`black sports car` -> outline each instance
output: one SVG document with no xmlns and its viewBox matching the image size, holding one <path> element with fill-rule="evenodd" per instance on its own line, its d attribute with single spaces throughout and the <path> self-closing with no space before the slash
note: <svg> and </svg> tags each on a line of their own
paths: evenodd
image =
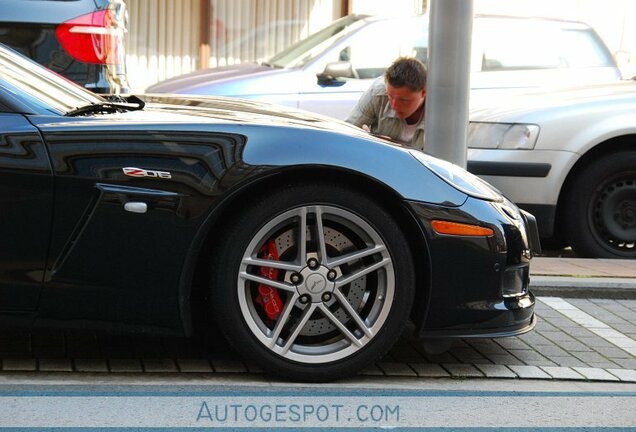
<svg viewBox="0 0 636 432">
<path fill-rule="evenodd" d="M 534 297 L 528 290 L 528 263 L 539 242 L 533 216 L 522 212 L 480 179 L 453 165 L 415 151 L 390 144 L 349 125 L 299 111 L 233 99 L 151 96 L 104 100 L 0 45 L 0 198 L 3 202 L 0 229 L 0 326 L 61 326 L 189 335 L 199 322 L 198 311 L 212 317 L 236 349 L 270 372 L 289 379 L 308 381 L 329 380 L 355 373 L 387 352 L 410 318 L 421 338 L 479 337 L 517 335 L 534 326 Z"/>
</svg>

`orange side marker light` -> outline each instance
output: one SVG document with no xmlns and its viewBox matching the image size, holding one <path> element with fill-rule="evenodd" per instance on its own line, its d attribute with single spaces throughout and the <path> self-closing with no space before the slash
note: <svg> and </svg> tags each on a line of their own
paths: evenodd
<svg viewBox="0 0 636 432">
<path fill-rule="evenodd" d="M 480 236 L 485 237 L 494 235 L 494 231 L 490 228 L 467 224 L 438 220 L 432 220 L 432 226 L 435 232 L 439 234 L 463 236 Z"/>
</svg>

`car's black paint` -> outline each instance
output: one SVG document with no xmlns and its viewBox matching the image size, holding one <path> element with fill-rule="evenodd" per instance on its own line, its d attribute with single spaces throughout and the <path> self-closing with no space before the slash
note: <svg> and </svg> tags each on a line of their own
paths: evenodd
<svg viewBox="0 0 636 432">
<path fill-rule="evenodd" d="M 189 327 L 189 305 L 179 304 L 189 298 L 188 290 L 180 284 L 192 278 L 181 273 L 182 267 L 193 268 L 198 251 L 191 252 L 189 244 L 207 231 L 203 224 L 224 196 L 240 186 L 270 175 L 284 176 L 289 167 L 322 167 L 325 179 L 333 169 L 350 171 L 370 182 L 376 182 L 391 189 L 396 198 L 409 196 L 421 198 L 409 205 L 422 220 L 439 218 L 471 223 L 489 222 L 497 230 L 494 238 L 435 237 L 427 226 L 427 237 L 420 240 L 428 244 L 433 287 L 446 286 L 453 289 L 432 291 L 429 315 L 422 329 L 449 329 L 466 325 L 489 331 L 509 322 L 492 322 L 494 315 L 508 316 L 500 290 L 503 268 L 520 262 L 522 250 L 528 249 L 527 239 L 519 238 L 507 245 L 505 237 L 514 238 L 518 231 L 496 204 L 467 197 L 427 170 L 411 165 L 395 157 L 393 147 L 365 138 L 359 142 L 335 134 L 324 121 L 314 120 L 314 128 L 299 129 L 285 125 L 286 121 L 300 122 L 288 113 L 276 120 L 281 127 L 266 129 L 247 120 L 249 104 L 235 101 L 237 124 L 208 122 L 195 126 L 195 115 L 212 116 L 221 110 L 221 100 L 208 100 L 207 107 L 189 108 L 187 114 L 174 114 L 171 127 L 162 123 L 167 107 L 149 105 L 145 113 L 129 113 L 91 118 L 60 118 L 33 116 L 29 119 L 40 129 L 47 143 L 56 179 L 55 234 L 52 239 L 40 311 L 41 317 L 65 319 L 73 316 L 78 296 L 84 298 L 79 319 L 113 320 L 121 323 L 178 332 Z M 171 180 L 126 177 L 120 169 L 127 166 L 172 172 Z M 152 217 L 124 212 L 121 206 L 128 200 L 148 201 Z M 108 241 L 113 232 L 119 233 L 120 243 Z M 474 288 L 475 283 L 489 288 L 490 292 Z M 110 268 L 97 268 L 102 262 L 110 262 Z M 420 184 L 431 185 L 424 189 L 416 187 Z M 120 269 L 114 275 L 111 268 Z"/>
<path fill-rule="evenodd" d="M 500 204 L 469 198 L 465 205 L 459 208 L 444 207 L 412 202 L 411 206 L 417 214 L 427 233 L 427 241 L 430 253 L 431 285 L 436 288 L 430 291 L 428 312 L 425 320 L 421 322 L 418 331 L 421 337 L 454 336 L 464 337 L 494 334 L 514 333 L 518 331 L 527 331 L 534 307 L 534 299 L 529 292 L 521 296 L 510 298 L 503 298 L 504 274 L 507 268 L 528 266 L 530 261 L 528 252 L 531 247 L 524 233 L 518 228 L 521 221 L 512 219 L 502 210 Z M 442 219 L 462 223 L 486 225 L 495 231 L 495 236 L 470 238 L 440 235 L 436 234 L 426 222 L 434 219 Z"/>
<path fill-rule="evenodd" d="M 0 235 L 2 246 L 0 250 L 0 310 L 19 311 L 35 310 L 43 278 L 42 270 L 47 258 L 47 243 L 50 236 L 53 199 L 53 176 L 45 146 L 37 129 L 22 116 L 7 114 L 0 114 L 0 200 L 2 204 Z"/>
<path fill-rule="evenodd" d="M 179 287 L 191 244 L 199 229 L 224 190 L 240 179 L 242 172 L 253 171 L 239 161 L 245 139 L 241 135 L 133 131 L 119 132 L 78 132 L 50 133 L 43 127 L 43 133 L 49 145 L 58 189 L 55 212 L 56 234 L 52 239 L 49 265 L 41 310 L 43 316 L 60 318 L 72 316 L 76 306 L 70 300 L 78 295 L 87 299 L 82 307 L 83 319 L 93 316 L 105 321 L 114 312 L 121 323 L 164 327 L 170 331 L 178 331 L 181 326 Z M 171 172 L 171 180 L 126 177 L 121 169 L 128 166 Z M 149 206 L 148 213 L 142 215 L 123 211 L 123 204 L 129 201 L 145 201 Z M 110 239 L 115 232 L 119 240 L 113 243 Z"/>
<path fill-rule="evenodd" d="M 394 219 L 404 235 L 415 275 L 415 303 L 410 314 L 421 337 L 450 336 L 482 336 L 516 334 L 532 329 L 534 298 L 527 290 L 529 259 L 534 248 L 531 224 L 507 200 L 488 201 L 466 195 L 421 164 L 409 151 L 371 137 L 349 125 L 306 113 L 249 102 L 218 98 L 184 100 L 147 96 L 145 110 L 70 117 L 49 113 L 31 104 L 31 111 L 0 114 L 0 200 L 5 203 L 0 231 L 5 246 L 0 253 L 0 323 L 22 325 L 53 326 L 128 330 L 169 334 L 190 335 L 195 324 L 195 312 L 209 299 L 207 281 L 210 274 L 224 269 L 210 268 L 210 257 L 230 224 L 256 198 L 287 188 L 292 184 L 338 184 L 367 197 Z M 436 234 L 430 223 L 435 219 L 489 227 L 495 232 L 491 237 L 467 237 Z M 524 290 L 514 297 L 504 297 L 508 282 L 504 274 L 518 270 Z M 123 172 L 128 167 L 169 173 L 169 177 L 130 177 Z M 144 214 L 124 210 L 125 203 L 142 202 L 148 206 Z M 0 91 L 0 102 L 9 105 L 5 92 Z"/>
<path fill-rule="evenodd" d="M 349 164 L 370 177 L 383 161 L 361 156 L 356 162 L 344 158 L 351 155 L 351 144 L 342 142 L 306 142 L 283 152 L 278 146 L 283 145 L 280 134 L 264 131 L 247 141 L 244 135 L 228 131 L 247 133 L 248 124 L 241 127 L 219 125 L 215 128 L 224 132 L 193 132 L 191 126 L 176 125 L 177 131 L 152 130 L 152 106 L 141 121 L 120 125 L 129 116 L 140 118 L 139 114 L 123 114 L 113 120 L 107 117 L 100 120 L 66 119 L 53 124 L 50 117 L 30 117 L 39 128 L 48 143 L 58 189 L 55 212 L 56 235 L 52 239 L 49 265 L 40 314 L 47 318 L 71 317 L 77 305 L 72 300 L 79 295 L 88 298 L 82 306 L 83 321 L 92 316 L 105 321 L 112 310 L 117 312 L 117 322 L 162 327 L 175 332 L 180 328 L 179 316 L 172 308 L 188 296 L 187 289 L 174 290 L 184 276 L 179 273 L 188 256 L 195 260 L 197 254 L 189 255 L 191 239 L 204 234 L 200 227 L 207 216 L 213 212 L 219 197 L 246 183 L 257 181 L 259 177 L 283 173 L 282 165 L 303 167 L 313 163 L 350 170 Z M 106 185 L 113 187 L 117 185 L 156 190 L 156 194 L 144 198 L 154 216 L 152 220 L 122 210 L 123 201 L 141 199 L 131 193 L 104 192 Z M 437 183 L 443 193 L 430 196 L 447 204 L 458 205 L 467 198 L 427 171 L 431 178 L 423 179 L 428 184 Z M 172 180 L 124 177 L 122 166 L 141 166 L 148 169 L 172 172 Z M 118 244 L 107 240 L 114 230 L 126 241 Z M 400 175 L 392 179 L 405 184 L 404 189 L 412 187 L 412 181 L 403 182 Z M 93 269 L 101 263 L 110 261 L 109 268 Z M 180 194 L 173 197 L 160 196 L 159 191 Z M 148 297 L 160 299 L 165 303 L 148 302 Z M 389 151 L 390 147 L 380 143 L 379 148 Z M 298 131 L 291 129 L 286 132 L 292 136 Z M 188 305 L 181 308 L 189 316 Z M 111 267 L 121 269 L 112 275 Z M 248 154 L 252 163 L 243 161 Z M 323 171 L 323 178 L 328 178 L 328 171 Z M 152 266 L 147 266 L 150 255 Z"/>
</svg>

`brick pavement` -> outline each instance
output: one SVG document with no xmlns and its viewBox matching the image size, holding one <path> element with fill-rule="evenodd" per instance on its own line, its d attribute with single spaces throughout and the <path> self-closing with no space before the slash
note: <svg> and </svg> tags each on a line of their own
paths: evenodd
<svg viewBox="0 0 636 432">
<path fill-rule="evenodd" d="M 616 381 L 636 382 L 636 300 L 588 299 L 567 299 L 560 303 L 553 298 L 539 298 L 535 309 L 539 318 L 535 331 L 517 337 L 493 339 L 469 339 L 457 341 L 448 352 L 437 355 L 426 355 L 421 342 L 406 333 L 389 353 L 376 364 L 362 371 L 360 375 L 379 376 L 478 378 L 501 378 Z M 46 331 L 33 333 L 3 331 L 0 335 L 0 366 L 3 374 L 20 373 L 180 373 L 242 373 L 261 374 L 262 370 L 256 365 L 241 361 L 218 333 L 191 340 L 172 338 L 125 336 L 100 336 Z M 570 309 L 561 312 L 550 305 L 559 305 Z"/>
</svg>

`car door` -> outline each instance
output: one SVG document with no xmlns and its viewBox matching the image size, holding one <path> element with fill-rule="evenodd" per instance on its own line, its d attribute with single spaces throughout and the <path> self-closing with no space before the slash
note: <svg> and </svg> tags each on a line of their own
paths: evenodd
<svg viewBox="0 0 636 432">
<path fill-rule="evenodd" d="M 1 204 L 0 209 L 0 311 L 30 311 L 36 308 L 45 273 L 45 267 L 51 231 L 53 200 L 53 176 L 46 149 L 38 131 L 20 114 L 3 112 L 0 104 L 0 200 Z"/>
<path fill-rule="evenodd" d="M 345 119 L 362 94 L 376 78 L 382 76 L 387 67 L 400 56 L 413 56 L 426 62 L 428 39 L 428 23 L 425 17 L 410 17 L 406 18 L 383 20 L 371 23 L 353 34 L 344 41 L 336 45 L 319 59 L 307 67 L 306 80 L 299 93 L 299 108 L 341 119 Z M 316 74 L 321 73 L 330 62 L 350 62 L 354 77 L 342 78 L 328 86 L 317 81 Z"/>
</svg>

